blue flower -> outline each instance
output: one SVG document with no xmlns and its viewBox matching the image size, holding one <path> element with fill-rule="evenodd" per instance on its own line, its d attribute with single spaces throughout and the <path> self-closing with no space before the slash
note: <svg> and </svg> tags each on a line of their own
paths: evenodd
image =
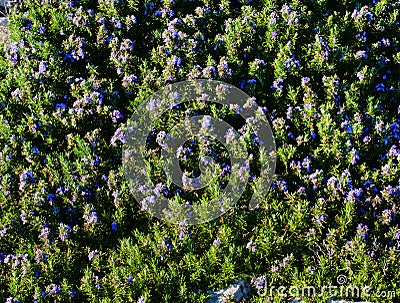
<svg viewBox="0 0 400 303">
<path fill-rule="evenodd" d="M 31 20 L 27 19 L 25 20 L 26 24 L 25 27 L 27 28 L 25 29 L 32 30 L 31 24 L 32 26 Z"/>
<path fill-rule="evenodd" d="M 51 193 L 48 195 L 48 198 L 49 202 L 52 202 L 56 197 L 57 196 Z"/>
<path fill-rule="evenodd" d="M 384 92 L 385 90 L 385 84 L 381 83 L 380 83 L 376 85 L 375 88 L 377 92 Z"/>
<path fill-rule="evenodd" d="M 58 103 L 60 104 L 56 104 L 55 109 L 58 110 L 65 110 L 67 107 L 67 105 L 63 103 Z"/>
<path fill-rule="evenodd" d="M 115 231 L 113 232 L 117 231 L 117 223 L 116 222 L 112 222 L 111 227 L 112 231 Z"/>
<path fill-rule="evenodd" d="M 126 279 L 126 283 L 127 281 L 128 283 L 132 281 L 134 279 L 132 278 L 134 277 L 130 276 Z"/>
<path fill-rule="evenodd" d="M 358 151 L 353 148 L 350 153 L 352 157 L 352 159 L 351 163 L 354 165 L 357 161 L 358 160 L 360 159 Z"/>
<path fill-rule="evenodd" d="M 273 85 L 270 87 L 276 89 L 282 92 L 283 90 L 283 79 L 281 78 L 274 80 Z"/>
</svg>

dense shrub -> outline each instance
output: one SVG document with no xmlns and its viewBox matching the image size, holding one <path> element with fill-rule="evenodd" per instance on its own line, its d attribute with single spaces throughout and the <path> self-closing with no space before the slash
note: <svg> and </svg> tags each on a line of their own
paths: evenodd
<svg viewBox="0 0 400 303">
<path fill-rule="evenodd" d="M 0 60 L 0 138 L 2 149 L 0 156 L 0 300 L 10 302 L 78 301 L 83 302 L 205 302 L 206 290 L 223 287 L 239 277 L 248 279 L 265 276 L 270 285 L 298 286 L 311 285 L 318 287 L 335 284 L 338 274 L 345 274 L 352 285 L 369 286 L 375 291 L 396 289 L 400 284 L 399 263 L 400 233 L 399 221 L 400 174 L 399 31 L 399 5 L 394 1 L 327 1 L 187 1 L 87 0 L 77 1 L 29 0 L 16 4 L 10 18 L 12 44 L 3 50 Z M 147 96 L 169 83 L 198 78 L 216 79 L 235 85 L 256 98 L 257 103 L 266 107 L 276 140 L 278 159 L 274 184 L 259 209 L 251 212 L 242 204 L 217 220 L 197 226 L 171 225 L 143 213 L 129 193 L 121 165 L 121 148 L 124 140 L 121 126 Z M 253 295 L 250 302 L 265 302 L 265 298 Z M 329 296 L 325 294 L 314 302 L 325 302 Z"/>
</svg>

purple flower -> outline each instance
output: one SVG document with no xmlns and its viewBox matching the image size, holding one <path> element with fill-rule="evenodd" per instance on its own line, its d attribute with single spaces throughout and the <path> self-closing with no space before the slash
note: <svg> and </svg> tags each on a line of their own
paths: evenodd
<svg viewBox="0 0 400 303">
<path fill-rule="evenodd" d="M 132 84 L 133 83 L 137 81 L 137 76 L 136 76 L 132 74 L 133 75 L 128 75 L 124 76 L 122 84 L 123 87 L 125 87 Z"/>
<path fill-rule="evenodd" d="M 40 61 L 39 64 L 39 70 L 38 75 L 40 75 L 44 73 L 47 69 L 47 65 L 46 61 Z"/>
<path fill-rule="evenodd" d="M 364 51 L 360 50 L 356 52 L 356 55 L 361 59 L 363 59 L 367 57 L 366 52 L 367 51 Z"/>
<path fill-rule="evenodd" d="M 367 136 L 363 138 L 363 142 L 366 143 L 370 142 L 371 141 L 371 137 L 369 136 Z"/>
<path fill-rule="evenodd" d="M 204 77 L 208 78 L 215 77 L 216 73 L 215 67 L 213 66 L 208 66 L 202 70 L 204 71 L 202 72 Z"/>
<path fill-rule="evenodd" d="M 277 79 L 274 81 L 272 86 L 270 87 L 273 88 L 282 92 L 283 90 L 283 80 L 284 79 L 280 78 L 278 79 Z"/>
<path fill-rule="evenodd" d="M 254 253 L 256 251 L 257 247 L 257 246 L 253 241 L 249 241 L 246 246 L 247 249 L 251 249 Z"/>
<path fill-rule="evenodd" d="M 49 292 L 50 295 L 55 295 L 55 294 L 60 292 L 62 291 L 60 286 L 55 284 L 54 284 L 50 291 Z"/>
<path fill-rule="evenodd" d="M 112 113 L 112 119 L 113 123 L 117 123 L 118 118 L 119 119 L 123 119 L 124 118 L 123 114 L 119 111 L 118 110 L 114 110 Z"/>
<path fill-rule="evenodd" d="M 358 160 L 360 159 L 358 151 L 356 149 L 352 148 L 352 151 L 351 149 L 350 153 L 352 157 L 351 163 L 354 165 L 357 161 Z"/>
<path fill-rule="evenodd" d="M 302 80 L 302 85 L 304 86 L 310 82 L 310 78 L 308 77 L 303 77 Z"/>
<path fill-rule="evenodd" d="M 385 46 L 390 46 L 390 40 L 386 38 L 382 38 L 381 43 Z"/>
<path fill-rule="evenodd" d="M 290 254 L 290 255 L 284 258 L 281 264 L 281 266 L 282 268 L 286 266 L 288 264 L 288 260 L 289 261 L 293 259 L 293 254 Z"/>
<path fill-rule="evenodd" d="M 326 216 L 325 214 L 321 214 L 321 215 L 316 218 L 316 219 L 314 218 L 316 224 L 319 225 L 320 225 L 325 222 L 327 217 Z"/>
<path fill-rule="evenodd" d="M 251 281 L 251 284 L 255 286 L 258 290 L 259 289 L 264 286 L 265 286 L 265 284 L 267 280 L 268 279 L 264 276 L 260 276 L 258 277 L 253 277 Z"/>
<path fill-rule="evenodd" d="M 304 159 L 301 164 L 302 164 L 303 168 L 305 168 L 307 172 L 310 172 L 310 167 L 311 161 L 310 157 L 306 156 L 308 157 L 304 158 Z"/>
<path fill-rule="evenodd" d="M 271 267 L 271 271 L 274 272 L 278 272 L 279 268 L 279 266 L 274 265 L 272 266 Z"/>
<path fill-rule="evenodd" d="M 126 280 L 126 282 L 131 282 L 133 279 L 132 275 L 131 277 L 130 275 Z"/>
<path fill-rule="evenodd" d="M 96 250 L 92 251 L 91 251 L 88 256 L 89 260 L 92 260 L 94 258 L 98 258 L 99 254 L 98 256 L 98 251 Z"/>
<path fill-rule="evenodd" d="M 50 233 L 50 229 L 48 227 L 44 227 L 46 228 L 43 228 L 40 235 L 39 234 L 39 238 L 42 238 L 47 239 L 47 238 Z"/>
<path fill-rule="evenodd" d="M 30 181 L 35 182 L 35 176 L 34 178 L 32 170 L 28 170 L 28 171 L 23 172 L 20 177 L 20 190 L 24 190 L 23 189 L 28 179 L 28 177 Z"/>
<path fill-rule="evenodd" d="M 389 151 L 388 154 L 389 157 L 394 158 L 398 157 L 400 154 L 400 150 L 398 150 L 396 145 L 392 145 L 392 146 Z"/>
<path fill-rule="evenodd" d="M 357 227 L 357 233 L 365 240 L 367 239 L 368 235 L 367 236 L 369 229 L 370 228 L 366 225 L 362 223 L 359 223 Z"/>
<path fill-rule="evenodd" d="M 138 298 L 137 303 L 145 303 L 145 298 L 144 300 L 143 296 L 142 296 Z"/>
<path fill-rule="evenodd" d="M 127 142 L 126 141 L 124 135 L 125 134 L 123 130 L 120 128 L 118 128 L 112 138 L 110 142 L 112 146 L 116 146 L 116 141 L 118 140 L 123 143 Z"/>
<path fill-rule="evenodd" d="M 95 210 L 90 210 L 90 216 L 85 215 L 83 216 L 87 223 L 87 224 L 96 223 L 97 223 L 98 219 L 97 212 L 93 211 Z"/>
</svg>

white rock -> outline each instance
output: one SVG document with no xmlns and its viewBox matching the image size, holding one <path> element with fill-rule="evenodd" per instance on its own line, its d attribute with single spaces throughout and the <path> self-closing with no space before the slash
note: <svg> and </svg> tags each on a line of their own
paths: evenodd
<svg viewBox="0 0 400 303">
<path fill-rule="evenodd" d="M 248 294 L 250 290 L 250 289 L 249 285 L 239 278 L 235 283 L 224 289 L 215 292 L 211 292 L 211 295 L 208 301 L 208 303 L 225 303 L 227 298 L 232 299 L 236 300 L 235 301 L 235 302 L 239 302 L 244 298 L 248 299 Z"/>
<path fill-rule="evenodd" d="M 0 6 L 1 6 L 5 7 L 7 2 L 9 1 L 7 0 L 0 0 Z"/>
<path fill-rule="evenodd" d="M 9 24 L 8 18 L 2 17 L 0 17 L 0 25 L 1 25 L 5 26 Z"/>
</svg>

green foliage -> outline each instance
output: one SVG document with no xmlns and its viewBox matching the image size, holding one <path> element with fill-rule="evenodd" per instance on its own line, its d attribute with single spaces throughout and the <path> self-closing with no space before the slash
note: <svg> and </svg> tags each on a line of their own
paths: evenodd
<svg viewBox="0 0 400 303">
<path fill-rule="evenodd" d="M 224 288 L 239 277 L 252 282 L 252 294 L 246 302 L 265 302 L 267 298 L 257 295 L 256 278 L 264 276 L 269 285 L 301 288 L 312 285 L 318 289 L 337 284 L 337 276 L 346 275 L 349 285 L 372 288 L 368 300 L 396 302 L 396 298 L 382 297 L 383 292 L 398 290 L 400 281 L 399 262 L 400 241 L 399 212 L 400 110 L 399 101 L 399 4 L 395 1 L 223 1 L 185 1 L 93 0 L 71 1 L 34 0 L 17 3 L 10 17 L 11 45 L 0 52 L 0 76 L 0 301 L 11 302 L 131 302 L 206 302 L 207 290 Z M 134 201 L 125 180 L 121 162 L 123 138 L 122 124 L 149 95 L 170 83 L 197 78 L 215 79 L 238 86 L 266 108 L 277 144 L 277 168 L 272 187 L 258 209 L 251 212 L 246 206 L 252 193 L 250 184 L 238 205 L 216 220 L 196 226 L 172 225 L 152 217 Z M 194 101 L 183 110 L 217 116 L 240 128 L 242 124 L 229 109 Z M 220 190 L 215 179 L 204 192 L 191 194 L 188 199 L 195 203 L 216 195 Z M 171 129 L 182 117 L 173 110 L 156 124 L 158 131 Z M 154 148 L 148 160 L 154 179 L 163 178 L 157 156 L 160 149 Z M 195 152 L 183 165 L 198 174 L 197 157 Z M 304 297 L 304 302 L 326 302 L 331 296 L 325 292 L 321 297 Z M 270 302 L 286 302 L 294 296 L 281 297 L 274 291 Z M 215 145 L 224 160 L 224 149 Z"/>
</svg>

